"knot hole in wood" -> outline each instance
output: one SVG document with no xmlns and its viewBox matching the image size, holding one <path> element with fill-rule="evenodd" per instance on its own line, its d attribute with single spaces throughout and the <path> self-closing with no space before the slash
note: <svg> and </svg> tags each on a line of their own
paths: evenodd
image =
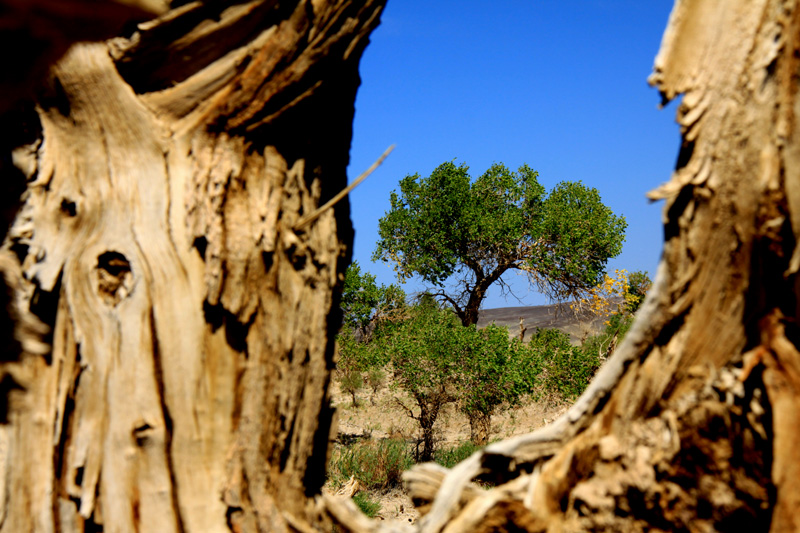
<svg viewBox="0 0 800 533">
<path fill-rule="evenodd" d="M 114 251 L 107 251 L 99 256 L 96 270 L 98 282 L 98 292 L 100 297 L 107 305 L 116 306 L 119 302 L 130 294 L 133 284 L 133 276 L 130 264 L 126 257 L 121 253 Z"/>
</svg>

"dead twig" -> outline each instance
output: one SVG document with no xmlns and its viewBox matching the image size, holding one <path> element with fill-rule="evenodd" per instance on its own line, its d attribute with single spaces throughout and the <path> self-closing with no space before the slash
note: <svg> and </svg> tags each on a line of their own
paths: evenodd
<svg viewBox="0 0 800 533">
<path fill-rule="evenodd" d="M 305 227 L 318 218 L 323 213 L 342 199 L 363 181 L 375 170 L 380 166 L 385 159 L 394 149 L 396 145 L 391 145 L 370 167 L 350 184 L 338 193 L 322 206 L 318 208 L 311 213 L 301 217 L 292 230 L 297 231 Z"/>
</svg>

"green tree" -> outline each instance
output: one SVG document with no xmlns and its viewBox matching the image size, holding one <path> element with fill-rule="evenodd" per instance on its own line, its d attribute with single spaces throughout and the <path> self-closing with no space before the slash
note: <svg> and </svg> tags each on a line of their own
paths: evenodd
<svg viewBox="0 0 800 533">
<path fill-rule="evenodd" d="M 530 392 L 538 375 L 536 353 L 518 339 L 509 337 L 508 328 L 491 325 L 479 330 L 472 325 L 467 326 L 463 340 L 466 344 L 460 367 L 458 402 L 460 411 L 466 415 L 470 424 L 470 438 L 473 443 L 481 446 L 487 444 L 491 429 L 491 418 L 503 408 L 518 405 L 522 396 Z"/>
<path fill-rule="evenodd" d="M 414 402 L 410 406 L 399 396 L 394 399 L 407 415 L 418 423 L 422 434 L 422 448 L 418 455 L 419 460 L 431 460 L 434 449 L 434 427 L 443 406 L 457 400 L 459 368 L 465 344 L 462 337 L 465 330 L 452 312 L 424 302 L 410 309 L 408 318 L 399 324 L 389 324 L 390 331 L 383 331 L 381 336 L 376 336 L 375 349 L 389 356 L 396 386 L 402 389 Z"/>
<path fill-rule="evenodd" d="M 647 271 L 634 271 L 628 277 L 628 283 L 626 288 L 625 297 L 627 304 L 627 312 L 632 314 L 636 312 L 643 302 L 646 295 L 652 286 L 652 282 L 649 277 Z"/>
<path fill-rule="evenodd" d="M 401 323 L 388 323 L 375 333 L 371 347 L 375 351 L 388 356 L 388 364 L 393 370 L 396 386 L 411 398 L 413 403 L 408 406 L 399 395 L 395 399 L 408 415 L 419 424 L 422 434 L 422 448 L 420 459 L 429 460 L 434 451 L 434 426 L 442 407 L 448 403 L 455 403 L 470 421 L 471 439 L 480 446 L 487 443 L 490 431 L 491 417 L 503 407 L 517 405 L 522 395 L 532 391 L 543 355 L 533 351 L 517 339 L 510 339 L 507 328 L 491 326 L 478 331 L 474 325 L 464 327 L 452 310 L 440 308 L 436 302 L 428 298 L 422 298 L 418 304 L 408 310 L 408 317 Z"/>
<path fill-rule="evenodd" d="M 334 375 L 340 386 L 342 392 L 350 395 L 353 407 L 359 407 L 357 394 L 364 384 L 363 374 L 368 365 L 368 347 L 363 343 L 357 340 L 353 329 L 344 324 L 336 339 L 336 344 L 338 357 L 336 363 L 336 371 Z"/>
<path fill-rule="evenodd" d="M 410 175 L 400 180 L 400 193 L 391 193 L 391 209 L 379 222 L 379 240 L 373 258 L 393 263 L 400 280 L 417 275 L 437 288 L 436 296 L 452 305 L 464 325 L 476 324 L 481 304 L 492 284 L 502 282 L 501 276 L 509 270 L 525 271 L 537 288 L 554 299 L 564 299 L 595 286 L 602 278 L 607 260 L 619 254 L 624 240 L 625 219 L 615 215 L 603 204 L 597 191 L 578 182 L 563 182 L 547 193 L 537 179 L 538 173 L 524 165 L 514 172 L 497 163 L 473 182 L 466 166 L 447 162 L 436 168 L 429 176 Z M 445 286 L 447 280 L 453 280 L 450 291 Z"/>
<path fill-rule="evenodd" d="M 343 324 L 348 327 L 363 334 L 374 319 L 384 317 L 396 310 L 404 307 L 406 298 L 405 292 L 395 284 L 377 286 L 375 276 L 366 271 L 362 272 L 359 263 L 355 260 L 346 270 L 340 306 L 343 312 Z"/>
<path fill-rule="evenodd" d="M 386 358 L 368 344 L 377 321 L 388 318 L 405 307 L 406 296 L 403 290 L 395 285 L 377 285 L 374 275 L 362 270 L 355 260 L 346 270 L 340 306 L 343 313 L 343 323 L 336 340 L 338 358 L 335 377 L 342 391 L 350 395 L 354 407 L 358 406 L 357 392 L 366 384 L 372 389 L 371 400 L 374 404 L 375 395 L 384 382 L 385 373 L 382 367 L 386 362 Z"/>
<path fill-rule="evenodd" d="M 380 300 L 380 289 L 376 283 L 375 276 L 366 271 L 362 273 L 358 261 L 353 261 L 346 271 L 344 281 L 340 306 L 343 312 L 343 323 L 352 328 L 365 328 L 371 320 Z"/>
</svg>

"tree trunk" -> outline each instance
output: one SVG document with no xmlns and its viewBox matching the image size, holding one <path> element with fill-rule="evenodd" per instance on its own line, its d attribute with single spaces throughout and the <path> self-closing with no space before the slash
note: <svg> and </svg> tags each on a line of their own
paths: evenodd
<svg viewBox="0 0 800 533">
<path fill-rule="evenodd" d="M 468 326 L 477 324 L 480 313 L 480 308 L 490 286 L 498 280 L 507 269 L 503 267 L 499 267 L 486 277 L 483 277 L 479 271 L 475 271 L 476 280 L 469 293 L 468 301 L 464 307 L 463 312 L 458 314 L 461 320 L 464 326 Z"/>
<path fill-rule="evenodd" d="M 122 39 L 73 46 L 52 70 L 36 101 L 42 135 L 15 160 L 29 179 L 24 204 L 9 234 L 7 249 L 17 255 L 28 283 L 28 306 L 53 327 L 51 354 L 26 358 L 26 391 L 15 399 L 9 425 L 0 428 L 0 446 L 7 451 L 0 466 L 0 531 L 287 531 L 320 518 L 314 499 L 323 484 L 333 415 L 329 395 L 334 336 L 339 320 L 336 289 L 348 260 L 352 232 L 346 200 L 329 210 L 314 211 L 345 186 L 358 61 L 372 29 L 376 26 L 383 1 L 253 2 L 185 2 Z"/>
<path fill-rule="evenodd" d="M 417 455 L 417 460 L 422 461 L 428 461 L 432 460 L 436 443 L 434 427 L 437 420 L 440 408 L 445 402 L 439 399 L 441 397 L 434 393 L 434 399 L 417 397 L 417 402 L 420 409 L 418 420 L 422 433 L 422 449 Z"/>
<path fill-rule="evenodd" d="M 665 249 L 656 280 L 631 331 L 588 389 L 564 417 L 538 432 L 491 445 L 448 472 L 432 464 L 415 468 L 407 477 L 412 497 L 426 504 L 417 528 L 425 533 L 467 531 L 797 531 L 800 526 L 800 367 L 798 316 L 800 289 L 800 132 L 796 115 L 800 109 L 800 7 L 797 2 L 772 0 L 681 0 L 672 13 L 651 80 L 666 100 L 685 94 L 678 113 L 683 139 L 676 172 L 652 197 L 665 199 Z M 346 505 L 328 499 L 329 511 L 350 530 L 361 531 L 362 525 Z M 492 490 L 483 492 L 470 483 L 477 475 L 487 475 L 500 484 Z"/>
<path fill-rule="evenodd" d="M 0 239 L 4 238 L 20 206 L 20 198 L 26 187 L 25 174 L 13 164 L 28 151 L 13 149 L 33 143 L 40 134 L 32 99 L 33 89 L 39 85 L 52 64 L 76 41 L 114 37 L 125 23 L 148 19 L 163 12 L 166 7 L 162 0 L 107 0 L 101 3 L 94 0 L 0 0 L 0 49 L 7 51 L 1 59 L 3 75 L 0 79 L 0 123 L 4 125 L 0 132 L 0 187 Z M 6 421 L 9 391 L 20 387 L 26 379 L 26 367 L 19 362 L 26 356 L 39 356 L 49 352 L 49 346 L 44 341 L 49 329 L 35 317 L 15 295 L 21 291 L 24 283 L 18 262 L 12 258 L 0 256 L 0 380 L 0 420 Z M 69 15 L 68 24 L 64 15 Z"/>
<path fill-rule="evenodd" d="M 479 446 L 487 445 L 491 431 L 491 415 L 474 411 L 469 413 L 468 418 L 470 426 L 470 440 L 475 444 Z"/>
</svg>

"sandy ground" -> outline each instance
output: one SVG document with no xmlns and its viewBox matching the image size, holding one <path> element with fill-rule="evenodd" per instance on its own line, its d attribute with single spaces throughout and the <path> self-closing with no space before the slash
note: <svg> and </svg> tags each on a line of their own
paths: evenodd
<svg viewBox="0 0 800 533">
<path fill-rule="evenodd" d="M 416 422 L 408 417 L 396 403 L 396 398 L 403 396 L 386 385 L 374 395 L 369 389 L 363 389 L 357 396 L 360 404 L 354 408 L 350 396 L 342 394 L 337 383 L 334 387 L 334 405 L 337 409 L 339 440 L 351 442 L 359 438 L 381 439 L 390 437 L 401 438 L 411 441 L 419 435 Z M 529 432 L 545 425 L 561 415 L 570 406 L 566 402 L 554 399 L 549 401 L 529 402 L 493 417 L 490 440 L 494 441 Z M 469 422 L 452 404 L 444 408 L 435 427 L 439 444 L 450 448 L 469 439 Z M 408 523 L 416 521 L 419 516 L 408 497 L 402 490 L 397 489 L 387 494 L 373 494 L 381 503 L 382 507 L 377 519 Z"/>
</svg>

